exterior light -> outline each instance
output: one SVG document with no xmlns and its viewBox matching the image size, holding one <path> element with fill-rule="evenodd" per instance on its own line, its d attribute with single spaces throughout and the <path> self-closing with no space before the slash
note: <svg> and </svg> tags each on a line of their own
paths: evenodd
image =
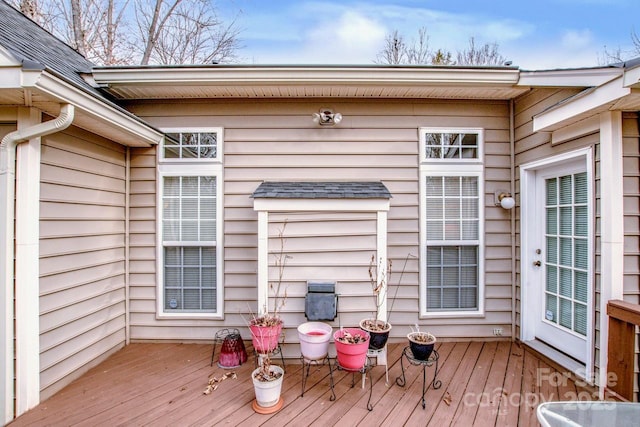
<svg viewBox="0 0 640 427">
<path fill-rule="evenodd" d="M 322 126 L 334 126 L 342 121 L 342 114 L 338 113 L 334 113 L 333 110 L 326 108 L 321 108 L 319 112 L 312 115 L 312 120 L 313 118 L 314 123 L 318 124 Z"/>
<path fill-rule="evenodd" d="M 509 210 L 515 207 L 515 200 L 512 196 L 511 193 L 505 190 L 499 190 L 495 192 L 495 196 L 494 198 L 496 206 L 500 206 L 504 209 Z"/>
</svg>

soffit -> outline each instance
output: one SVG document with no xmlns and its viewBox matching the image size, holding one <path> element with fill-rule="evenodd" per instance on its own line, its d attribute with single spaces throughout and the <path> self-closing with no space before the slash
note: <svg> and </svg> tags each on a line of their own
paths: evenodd
<svg viewBox="0 0 640 427">
<path fill-rule="evenodd" d="M 514 98 L 526 92 L 529 88 L 515 87 L 465 87 L 443 86 L 434 87 L 424 86 L 393 86 L 312 84 L 298 85 L 287 84 L 267 85 L 186 85 L 163 86 L 138 84 L 125 86 L 115 85 L 108 88 L 107 92 L 118 99 L 194 99 L 217 98 L 402 98 L 473 99 L 506 100 Z"/>
<path fill-rule="evenodd" d="M 128 69 L 110 68 L 94 69 L 92 77 L 95 83 L 116 99 L 186 99 L 221 98 L 424 98 L 459 99 L 511 99 L 527 91 L 528 87 L 517 86 L 519 76 L 518 70 L 504 67 L 456 69 L 449 68 L 387 67 L 239 67 L 132 68 Z"/>
</svg>

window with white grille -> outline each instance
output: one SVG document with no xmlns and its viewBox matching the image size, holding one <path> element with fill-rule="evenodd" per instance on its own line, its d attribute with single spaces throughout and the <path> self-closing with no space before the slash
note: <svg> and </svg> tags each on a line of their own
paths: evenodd
<svg viewBox="0 0 640 427">
<path fill-rule="evenodd" d="M 482 275 L 483 261 L 483 166 L 481 162 L 482 131 L 477 129 L 421 129 L 421 162 L 420 166 L 421 192 L 421 313 L 426 314 L 445 314 L 480 313 L 483 307 L 482 301 L 483 291 Z"/>
<path fill-rule="evenodd" d="M 159 236 L 161 251 L 159 258 L 160 291 L 162 296 L 158 301 L 160 315 L 221 315 L 221 249 L 218 244 L 220 240 L 221 185 L 222 165 L 218 158 L 222 133 L 218 130 L 207 130 L 202 132 L 170 132 L 161 148 L 162 154 L 159 169 Z"/>
</svg>

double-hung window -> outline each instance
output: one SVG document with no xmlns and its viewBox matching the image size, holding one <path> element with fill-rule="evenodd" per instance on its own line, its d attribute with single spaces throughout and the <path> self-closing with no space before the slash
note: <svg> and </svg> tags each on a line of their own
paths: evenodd
<svg viewBox="0 0 640 427">
<path fill-rule="evenodd" d="M 483 170 L 482 157 L 483 129 L 420 128 L 420 253 L 421 315 L 446 316 L 481 314 L 483 309 Z"/>
<path fill-rule="evenodd" d="M 158 281 L 159 285 L 158 312 L 160 316 L 173 317 L 217 317 L 222 315 L 222 249 L 221 245 L 222 179 L 222 130 L 218 128 L 208 129 L 165 129 L 165 139 L 159 151 L 158 182 Z"/>
</svg>

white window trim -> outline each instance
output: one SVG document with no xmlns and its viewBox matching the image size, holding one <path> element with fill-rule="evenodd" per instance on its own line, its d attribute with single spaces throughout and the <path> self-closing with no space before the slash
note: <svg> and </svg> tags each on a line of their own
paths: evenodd
<svg viewBox="0 0 640 427">
<path fill-rule="evenodd" d="M 418 129 L 420 133 L 419 200 L 419 222 L 420 266 L 419 273 L 420 311 L 419 315 L 421 319 L 440 318 L 485 317 L 485 262 L 484 233 L 485 226 L 484 213 L 485 209 L 484 196 L 484 171 L 483 160 L 484 130 L 480 128 L 442 128 L 426 127 Z M 426 176 L 478 176 L 479 209 L 478 248 L 478 308 L 474 310 L 438 311 L 437 312 L 427 311 L 426 286 L 426 196 Z M 425 159 L 425 133 L 478 133 L 478 159 Z M 452 244 L 456 242 L 446 241 Z"/>
<path fill-rule="evenodd" d="M 482 165 L 482 161 L 484 154 L 484 128 L 479 128 L 431 127 L 421 127 L 419 130 L 419 158 L 420 164 L 426 163 L 433 164 L 462 164 L 466 165 L 473 164 L 478 164 Z M 467 158 L 457 159 L 442 159 L 426 158 L 426 133 L 474 133 L 478 135 L 478 154 L 477 158 L 465 159 Z"/>
<path fill-rule="evenodd" d="M 171 163 L 184 164 L 205 163 L 209 164 L 214 163 L 223 163 L 223 142 L 224 138 L 223 133 L 223 128 L 216 127 L 212 128 L 206 127 L 184 127 L 179 128 L 169 128 L 163 129 L 164 133 L 218 133 L 216 152 L 216 157 L 211 159 L 205 158 L 164 158 L 164 142 L 160 147 L 158 159 L 160 163 Z"/>
<path fill-rule="evenodd" d="M 159 147 L 158 154 L 158 164 L 156 176 L 156 275 L 157 279 L 156 318 L 161 319 L 224 319 L 224 296 L 223 273 L 224 269 L 223 214 L 223 195 L 222 132 L 221 128 L 171 128 L 161 130 L 166 133 L 185 132 L 218 132 L 217 159 L 163 159 L 163 146 Z M 216 176 L 216 242 L 197 242 L 198 245 L 211 246 L 216 247 L 216 280 L 217 286 L 216 293 L 217 303 L 215 312 L 206 313 L 196 312 L 165 312 L 164 307 L 164 247 L 162 237 L 162 208 L 163 188 L 162 181 L 164 176 Z M 188 242 L 180 246 L 190 246 Z"/>
</svg>

